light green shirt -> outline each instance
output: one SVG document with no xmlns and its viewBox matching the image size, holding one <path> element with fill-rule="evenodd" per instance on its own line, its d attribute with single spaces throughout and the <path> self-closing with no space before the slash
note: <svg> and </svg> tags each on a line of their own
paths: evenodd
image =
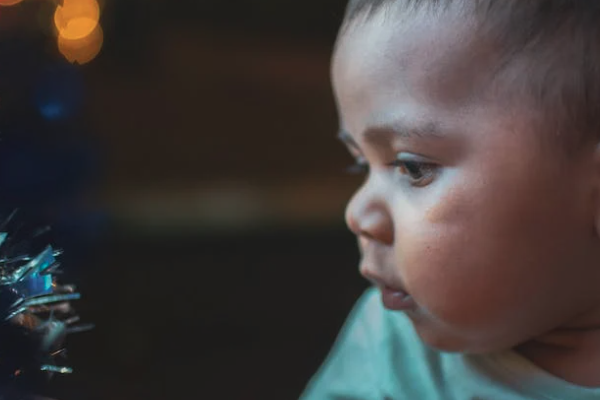
<svg viewBox="0 0 600 400">
<path fill-rule="evenodd" d="M 478 356 L 441 352 L 426 346 L 416 334 L 410 321 L 403 313 L 388 311 L 383 307 L 377 289 L 371 288 L 363 295 L 354 308 L 324 364 L 310 382 L 300 400 L 534 400 L 600 400 L 600 389 L 583 388 L 559 379 L 540 369 L 523 357 L 513 351 Z"/>
</svg>

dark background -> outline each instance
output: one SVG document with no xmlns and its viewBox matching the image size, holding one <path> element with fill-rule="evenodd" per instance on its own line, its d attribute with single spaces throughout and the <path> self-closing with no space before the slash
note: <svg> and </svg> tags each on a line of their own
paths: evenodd
<svg viewBox="0 0 600 400">
<path fill-rule="evenodd" d="M 64 249 L 65 280 L 76 283 L 85 297 L 75 304 L 82 318 L 98 325 L 93 331 L 68 337 L 69 361 L 76 373 L 53 380 L 47 394 L 59 399 L 295 399 L 327 353 L 350 307 L 366 286 L 357 273 L 358 251 L 342 220 L 345 203 L 360 179 L 343 173 L 351 159 L 335 138 L 337 121 L 329 80 L 329 59 L 345 2 L 341 0 L 240 0 L 218 1 L 184 0 L 107 0 L 102 3 L 103 48 L 98 57 L 86 65 L 69 65 L 58 53 L 51 26 L 51 0 L 28 0 L 0 10 L 0 207 L 8 210 L 18 205 L 27 219 L 53 224 L 53 240 Z M 63 104 L 61 116 L 50 118 L 42 112 L 47 105 Z"/>
</svg>

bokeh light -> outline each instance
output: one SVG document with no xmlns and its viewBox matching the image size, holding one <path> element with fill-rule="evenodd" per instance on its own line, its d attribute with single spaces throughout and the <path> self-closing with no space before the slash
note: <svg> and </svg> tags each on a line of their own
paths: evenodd
<svg viewBox="0 0 600 400">
<path fill-rule="evenodd" d="M 71 40 L 76 40 L 84 38 L 93 33 L 96 28 L 99 24 L 100 14 L 100 6 L 96 0 L 63 0 L 63 4 L 58 6 L 54 15 L 54 22 L 60 38 Z"/>
<path fill-rule="evenodd" d="M 35 102 L 41 116 L 48 120 L 54 121 L 63 120 L 77 114 L 81 107 L 85 96 L 84 89 L 84 82 L 79 68 L 65 62 L 54 65 L 44 70 L 37 81 L 35 95 Z"/>
<path fill-rule="evenodd" d="M 103 31 L 100 25 L 96 25 L 95 29 L 88 35 L 82 38 L 74 40 L 59 36 L 58 41 L 58 47 L 61 54 L 71 63 L 84 64 L 89 62 L 95 58 L 100 53 L 103 43 L 104 38 Z"/>
<path fill-rule="evenodd" d="M 0 6 L 11 6 L 21 2 L 23 0 L 0 0 Z"/>
</svg>

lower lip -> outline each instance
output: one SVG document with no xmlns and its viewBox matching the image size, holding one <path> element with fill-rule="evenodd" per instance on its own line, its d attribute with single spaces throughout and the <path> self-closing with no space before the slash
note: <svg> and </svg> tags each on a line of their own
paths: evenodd
<svg viewBox="0 0 600 400">
<path fill-rule="evenodd" d="M 382 301 L 384 305 L 387 309 L 398 311 L 405 311 L 409 310 L 414 309 L 416 305 L 412 297 L 408 294 L 406 292 L 400 291 L 386 287 L 380 287 L 381 293 Z"/>
</svg>

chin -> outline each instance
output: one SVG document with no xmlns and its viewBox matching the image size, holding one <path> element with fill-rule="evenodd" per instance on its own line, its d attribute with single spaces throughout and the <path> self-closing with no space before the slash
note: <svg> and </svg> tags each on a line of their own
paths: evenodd
<svg viewBox="0 0 600 400">
<path fill-rule="evenodd" d="M 492 341 L 480 340 L 475 341 L 470 338 L 463 337 L 429 326 L 424 326 L 424 324 L 414 323 L 416 332 L 422 341 L 429 347 L 442 352 L 473 354 L 482 354 L 505 350 L 511 346 L 505 346 L 499 343 L 492 343 Z"/>
<path fill-rule="evenodd" d="M 419 336 L 421 339 L 427 346 L 439 351 L 445 352 L 458 353 L 463 353 L 472 352 L 472 350 L 469 346 L 462 342 L 442 335 L 428 334 L 423 334 L 419 333 Z"/>
</svg>

